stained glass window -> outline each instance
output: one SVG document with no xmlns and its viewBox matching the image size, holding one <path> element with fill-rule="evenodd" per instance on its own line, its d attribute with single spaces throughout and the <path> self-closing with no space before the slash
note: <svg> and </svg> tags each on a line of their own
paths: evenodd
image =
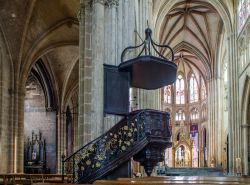
<svg viewBox="0 0 250 185">
<path fill-rule="evenodd" d="M 195 109 L 192 109 L 191 114 L 191 120 L 195 120 L 199 119 L 199 113 L 197 108 L 193 108 Z"/>
<path fill-rule="evenodd" d="M 170 104 L 171 102 L 171 86 L 169 85 L 170 86 L 165 86 L 164 89 L 164 103 L 166 103 Z"/>
<path fill-rule="evenodd" d="M 180 111 L 176 112 L 175 120 L 178 121 L 185 120 L 185 114 L 183 110 L 178 110 Z"/>
<path fill-rule="evenodd" d="M 195 74 L 192 74 L 190 80 L 189 88 L 190 96 L 190 103 L 197 102 L 198 100 L 198 87 L 196 79 L 194 75 Z"/>
<path fill-rule="evenodd" d="M 178 77 L 176 81 L 176 104 L 184 104 L 185 100 L 184 86 L 185 84 L 184 85 L 184 80 L 182 76 L 183 75 L 178 75 Z"/>
<path fill-rule="evenodd" d="M 250 0 L 239 0 L 238 3 L 239 3 L 238 6 L 238 31 L 240 32 L 242 29 L 250 13 Z"/>
</svg>

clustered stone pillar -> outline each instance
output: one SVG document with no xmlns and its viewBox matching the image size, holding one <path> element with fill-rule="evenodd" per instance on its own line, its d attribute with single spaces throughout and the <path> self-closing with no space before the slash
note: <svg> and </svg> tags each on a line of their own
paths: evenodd
<svg viewBox="0 0 250 185">
<path fill-rule="evenodd" d="M 76 130 L 77 135 L 76 138 L 76 144 L 74 149 L 76 150 L 78 149 L 91 140 L 91 99 L 92 95 L 91 94 L 92 72 L 92 46 L 91 42 L 92 32 L 92 15 L 91 0 L 81 0 L 80 4 L 79 21 L 80 25 L 79 38 L 79 87 L 78 120 L 78 124 Z"/>
<path fill-rule="evenodd" d="M 249 161 L 249 155 L 250 151 L 249 144 L 250 146 L 249 140 L 250 128 L 249 130 L 250 113 L 249 100 L 250 102 L 249 96 L 250 98 L 250 77 L 249 79 L 250 73 L 250 69 L 249 65 L 250 61 L 250 23 L 245 23 L 247 24 L 245 27 L 243 31 L 238 38 L 238 62 L 241 64 L 239 70 L 239 84 L 240 84 L 239 88 L 239 92 L 240 112 L 240 119 L 241 127 L 240 138 L 242 138 L 242 142 L 241 142 L 243 145 L 241 150 L 243 155 L 242 156 L 242 170 L 244 175 L 249 175 L 249 165 L 248 167 Z"/>
<path fill-rule="evenodd" d="M 160 91 L 159 89 L 155 90 L 148 90 L 138 89 L 137 92 L 137 100 L 138 108 L 141 109 L 149 108 L 152 109 L 160 110 Z M 138 1 L 139 5 L 138 3 L 139 8 L 138 12 L 139 18 L 138 16 L 139 22 L 141 24 L 137 24 L 137 27 L 136 27 L 139 34 L 144 40 L 145 36 L 145 29 L 148 27 L 147 22 L 149 22 L 149 26 L 153 26 L 154 25 L 150 25 L 150 11 L 152 8 L 152 3 L 150 0 L 147 0 L 143 1 Z M 143 42 L 139 39 L 137 39 L 137 44 Z"/>
<path fill-rule="evenodd" d="M 15 94 L 17 100 L 16 101 L 18 105 L 18 117 L 16 122 L 17 124 L 15 128 L 16 137 L 14 139 L 15 144 L 16 166 L 16 172 L 18 173 L 22 173 L 24 168 L 24 113 L 24 99 L 25 95 L 24 86 L 22 86 L 21 90 L 18 91 L 17 94 Z"/>
<path fill-rule="evenodd" d="M 76 148 L 73 150 L 76 150 L 81 146 L 83 145 L 83 141 L 84 141 L 83 137 L 84 131 L 83 126 L 84 128 L 84 47 L 85 40 L 84 33 L 85 35 L 84 22 L 85 24 L 84 18 L 85 14 L 84 16 L 84 0 L 81 0 L 80 3 L 80 8 L 78 17 L 79 21 L 79 88 L 78 107 L 78 124 L 76 129 L 77 135 L 76 143 L 75 144 Z"/>
<path fill-rule="evenodd" d="M 23 152 L 22 150 L 23 144 L 20 135 L 22 131 L 19 132 L 19 136 L 15 135 L 18 131 L 18 127 L 23 126 L 18 123 L 21 123 L 21 118 L 17 118 L 18 113 L 16 112 L 15 117 L 13 113 L 18 110 L 14 105 L 18 105 L 17 98 L 18 100 L 18 95 L 14 88 L 13 77 L 14 79 L 12 68 L 12 63 L 10 59 L 4 42 L 1 33 L 0 36 L 0 101 L 1 105 L 0 110 L 0 165 L 0 173 L 7 173 L 22 172 L 23 160 L 21 156 L 17 156 L 14 152 L 19 152 L 22 156 Z M 16 141 L 21 140 L 17 145 L 14 141 L 16 138 Z M 21 164 L 20 168 L 16 169 L 18 164 Z M 22 161 L 17 161 L 17 158 Z M 22 144 L 19 147 L 18 144 Z M 20 96 L 20 101 L 22 98 Z M 15 120 L 20 120 L 16 122 Z"/>
<path fill-rule="evenodd" d="M 214 77 L 208 81 L 208 109 L 209 107 L 208 116 L 208 131 L 209 129 L 208 136 L 208 161 L 210 166 L 217 166 L 221 165 L 222 159 L 222 146 L 222 137 L 219 137 L 223 135 L 222 131 L 223 121 L 223 102 L 222 91 L 221 87 L 225 88 L 224 87 L 224 80 L 219 77 Z"/>
<path fill-rule="evenodd" d="M 106 0 L 105 3 L 105 20 L 104 40 L 105 50 L 104 59 L 104 63 L 112 65 L 117 65 L 117 60 L 119 60 L 116 55 L 117 51 L 117 16 L 116 11 L 119 4 L 118 0 Z M 104 115 L 103 131 L 105 132 L 106 131 L 110 129 L 114 124 L 118 122 L 118 120 L 117 116 L 111 115 Z"/>
<path fill-rule="evenodd" d="M 229 141 L 229 171 L 231 174 L 235 174 L 236 166 L 236 158 L 241 157 L 241 151 L 240 146 L 242 145 L 240 135 L 240 123 L 238 117 L 239 104 L 238 103 L 238 86 L 239 82 L 238 77 L 238 67 L 236 46 L 236 33 L 234 32 L 229 35 L 228 39 L 229 57 L 229 88 Z"/>
<path fill-rule="evenodd" d="M 122 51 L 127 47 L 143 41 L 136 36 L 135 29 L 144 40 L 145 35 L 144 31 L 147 26 L 148 15 L 152 5 L 150 0 L 142 1 L 138 1 L 125 0 L 121 1 L 117 0 L 97 0 L 87 1 L 81 0 L 80 17 L 80 45 L 79 74 L 80 78 L 79 87 L 79 108 L 77 132 L 77 144 L 75 150 L 81 147 L 86 143 L 96 138 L 106 131 L 119 121 L 120 117 L 109 115 L 103 115 L 103 105 L 104 101 L 103 96 L 103 89 L 104 83 L 103 78 L 103 64 L 119 65 Z M 138 108 L 147 108 L 160 109 L 160 104 L 159 99 L 160 91 L 146 91 L 140 90 L 138 93 L 136 89 L 133 93 L 133 97 L 136 97 Z M 130 57 L 134 57 L 137 53 L 129 53 Z M 87 23 L 91 21 L 91 26 Z"/>
<path fill-rule="evenodd" d="M 80 20 L 80 46 L 79 73 L 80 77 L 79 90 L 79 110 L 77 140 L 77 146 L 75 149 L 82 147 L 86 143 L 94 139 L 106 131 L 116 123 L 119 121 L 120 117 L 109 115 L 103 115 L 103 77 L 103 64 L 119 65 L 122 50 L 126 47 L 135 44 L 134 37 L 135 33 L 134 32 L 135 23 L 134 16 L 134 1 L 126 0 L 121 1 L 117 0 L 93 0 L 91 1 L 81 1 Z M 91 21 L 91 26 L 87 23 Z"/>
<path fill-rule="evenodd" d="M 101 135 L 103 128 L 103 103 L 104 105 L 103 96 L 103 89 L 104 85 L 103 78 L 104 49 L 105 48 L 104 43 L 104 1 L 102 0 L 94 0 L 92 5 L 93 7 L 93 17 L 92 26 L 93 24 L 92 31 L 93 35 L 92 36 L 92 67 L 91 96 L 92 94 L 91 101 L 91 135 L 91 139 L 93 139 Z"/>
</svg>

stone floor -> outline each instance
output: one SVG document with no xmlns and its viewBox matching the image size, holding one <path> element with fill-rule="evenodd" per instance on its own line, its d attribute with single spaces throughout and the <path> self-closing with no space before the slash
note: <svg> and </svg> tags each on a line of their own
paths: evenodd
<svg viewBox="0 0 250 185">
<path fill-rule="evenodd" d="M 157 171 L 157 175 L 175 176 L 225 176 L 222 168 L 159 168 Z"/>
</svg>

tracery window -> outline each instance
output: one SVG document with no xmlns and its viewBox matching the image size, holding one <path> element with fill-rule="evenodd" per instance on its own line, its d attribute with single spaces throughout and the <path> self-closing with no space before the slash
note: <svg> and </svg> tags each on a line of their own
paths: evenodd
<svg viewBox="0 0 250 185">
<path fill-rule="evenodd" d="M 194 74 L 192 74 L 190 78 L 189 85 L 190 101 L 190 103 L 197 102 L 198 100 L 198 87 L 196 79 Z"/>
<path fill-rule="evenodd" d="M 240 32 L 242 29 L 250 13 L 250 0 L 239 0 L 238 3 L 239 3 L 238 6 L 238 31 Z"/>
<path fill-rule="evenodd" d="M 166 103 L 170 104 L 171 102 L 171 86 L 169 85 L 167 86 L 165 86 L 164 89 L 164 103 Z"/>
<path fill-rule="evenodd" d="M 193 108 L 195 109 L 192 109 L 191 114 L 191 120 L 195 120 L 199 119 L 199 112 L 197 108 Z"/>
<path fill-rule="evenodd" d="M 178 75 L 176 82 L 176 104 L 184 104 L 185 100 L 185 96 L 184 89 L 185 86 L 183 77 L 181 76 L 183 75 Z"/>
<path fill-rule="evenodd" d="M 183 110 L 178 110 L 180 111 L 176 112 L 175 119 L 177 121 L 185 120 L 185 114 Z"/>
<path fill-rule="evenodd" d="M 201 100 L 204 100 L 207 96 L 206 92 L 206 88 L 205 83 L 203 77 L 201 80 Z"/>
</svg>

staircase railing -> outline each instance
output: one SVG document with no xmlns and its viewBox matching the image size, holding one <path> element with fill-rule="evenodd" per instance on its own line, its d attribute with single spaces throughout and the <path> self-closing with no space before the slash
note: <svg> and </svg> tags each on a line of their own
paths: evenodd
<svg viewBox="0 0 250 185">
<path fill-rule="evenodd" d="M 145 117 L 144 113 L 148 110 L 138 111 L 132 112 L 124 118 L 114 126 L 107 132 L 84 146 L 69 157 L 63 161 L 62 170 L 63 175 L 72 175 L 74 183 L 87 183 L 92 182 L 106 173 L 117 167 L 118 163 L 124 162 L 130 158 L 147 144 L 146 136 Z M 116 163 L 114 166 L 114 161 Z M 123 160 L 120 159 L 123 157 Z"/>
</svg>

